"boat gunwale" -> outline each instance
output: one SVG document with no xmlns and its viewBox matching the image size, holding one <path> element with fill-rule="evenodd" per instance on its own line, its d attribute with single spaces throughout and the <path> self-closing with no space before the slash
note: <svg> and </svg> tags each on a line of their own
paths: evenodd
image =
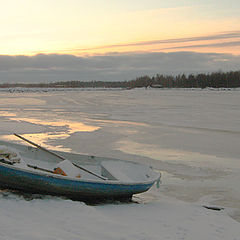
<svg viewBox="0 0 240 240">
<path fill-rule="evenodd" d="M 119 161 L 127 163 L 132 163 L 150 168 L 153 175 L 148 180 L 138 181 L 134 181 L 134 180 L 130 182 L 117 180 L 105 180 L 76 178 L 68 176 L 65 176 L 57 174 L 44 172 L 36 171 L 30 169 L 26 169 L 0 162 L 0 166 L 16 170 L 30 173 L 53 178 L 62 179 L 66 181 L 71 181 L 91 183 L 116 184 L 114 185 L 129 185 L 127 186 L 136 185 L 146 185 L 153 184 L 158 181 L 161 177 L 161 173 L 156 171 L 154 171 L 152 167 L 145 164 L 140 163 L 132 161 L 112 158 L 105 157 L 101 157 L 84 154 L 68 152 L 58 151 L 52 151 L 60 154 L 73 155 L 81 157 L 94 158 L 96 159 L 94 160 L 103 159 L 107 160 Z M 19 152 L 20 150 L 20 156 L 22 151 L 29 151 L 33 150 L 38 151 L 42 151 L 41 149 L 23 144 L 16 143 L 12 143 L 2 140 L 0 140 L 0 144 L 5 144 L 5 146 L 15 147 Z M 40 163 L 43 160 L 39 160 Z M 30 159 L 34 160 L 35 159 L 29 158 Z M 101 162 L 98 163 L 101 165 Z"/>
<path fill-rule="evenodd" d="M 161 173 L 159 172 L 153 171 L 155 174 L 157 176 L 147 181 L 135 182 L 127 182 L 116 180 L 106 180 L 86 179 L 79 179 L 67 176 L 57 175 L 59 174 L 40 172 L 41 171 L 35 172 L 34 170 L 28 169 L 23 169 L 16 166 L 0 162 L 0 166 L 1 166 L 19 171 L 26 172 L 33 174 L 42 176 L 55 178 L 60 179 L 67 181 L 73 181 L 81 183 L 82 182 L 91 183 L 95 183 L 121 185 L 129 185 L 127 186 L 134 185 L 144 185 L 153 184 L 160 179 L 161 175 Z"/>
</svg>

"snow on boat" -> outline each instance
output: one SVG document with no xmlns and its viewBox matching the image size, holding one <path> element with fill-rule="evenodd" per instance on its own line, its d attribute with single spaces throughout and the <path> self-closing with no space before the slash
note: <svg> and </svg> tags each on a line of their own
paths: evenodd
<svg viewBox="0 0 240 240">
<path fill-rule="evenodd" d="M 19 190 L 25 192 L 61 196 L 65 196 L 72 199 L 77 200 L 95 201 L 109 199 L 131 199 L 133 194 L 141 193 L 147 191 L 156 182 L 160 180 L 161 173 L 154 171 L 151 167 L 141 164 L 133 162 L 116 159 L 105 158 L 78 154 L 47 150 L 33 143 L 36 147 L 28 146 L 2 141 L 0 141 L 0 188 Z M 16 135 L 25 140 L 22 136 Z"/>
</svg>

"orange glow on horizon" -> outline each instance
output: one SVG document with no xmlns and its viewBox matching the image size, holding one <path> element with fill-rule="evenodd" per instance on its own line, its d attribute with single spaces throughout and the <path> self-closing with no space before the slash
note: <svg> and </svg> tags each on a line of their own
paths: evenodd
<svg viewBox="0 0 240 240">
<path fill-rule="evenodd" d="M 143 7 L 121 1 L 110 1 L 111 3 L 104 0 L 100 2 L 95 0 L 87 1 L 83 6 L 82 1 L 60 1 L 55 0 L 49 1 L 37 1 L 24 0 L 20 2 L 16 0 L 10 2 L 6 1 L 1 5 L 2 13 L 0 16 L 1 23 L 7 20 L 7 24 L 2 24 L 2 28 L 0 34 L 0 55 L 34 55 L 42 53 L 47 54 L 70 54 L 80 56 L 88 56 L 102 54 L 107 54 L 113 52 L 167 52 L 182 51 L 211 52 L 221 52 L 235 54 L 240 54 L 239 45 L 209 45 L 207 40 L 197 43 L 202 46 L 195 46 L 197 41 L 191 42 L 167 42 L 168 39 L 180 39 L 188 37 L 193 38 L 197 36 L 209 36 L 215 33 L 239 30 L 240 16 L 234 12 L 234 7 L 217 9 L 221 6 L 213 6 L 207 3 L 203 4 L 186 3 L 178 4 L 158 3 L 162 1 L 152 0 L 144 0 Z M 154 39 L 162 41 L 166 39 L 165 43 L 146 43 L 154 40 Z M 222 39 L 215 39 L 215 43 L 220 44 Z M 235 38 L 230 41 L 240 41 L 239 39 Z M 231 16 L 229 10 L 233 11 Z"/>
<path fill-rule="evenodd" d="M 69 54 L 77 56 L 86 56 L 105 55 L 113 53 L 135 53 L 158 52 L 172 52 L 187 51 L 205 53 L 226 53 L 236 55 L 240 55 L 240 31 L 232 32 L 235 36 L 232 38 L 227 37 L 225 38 L 220 37 L 229 32 L 221 33 L 216 33 L 216 36 L 220 36 L 218 39 L 215 35 L 207 35 L 182 38 L 166 39 L 155 40 L 149 41 L 141 41 L 125 43 L 119 43 L 110 45 L 94 46 L 87 47 L 83 48 L 72 48 L 60 49 L 44 51 L 35 51 L 24 55 L 48 54 Z"/>
</svg>

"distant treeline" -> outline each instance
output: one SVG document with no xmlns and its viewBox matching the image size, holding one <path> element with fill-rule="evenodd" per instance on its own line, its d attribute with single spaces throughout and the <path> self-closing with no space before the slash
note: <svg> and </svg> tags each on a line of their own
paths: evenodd
<svg viewBox="0 0 240 240">
<path fill-rule="evenodd" d="M 208 74 L 193 74 L 187 75 L 183 74 L 175 76 L 169 75 L 164 75 L 158 74 L 152 77 L 146 75 L 146 76 L 137 77 L 136 79 L 128 81 L 114 81 L 110 82 L 100 81 L 68 81 L 49 83 L 31 83 L 23 84 L 17 83 L 13 84 L 5 83 L 0 85 L 1 88 L 22 87 L 27 87 L 50 88 L 129 88 L 152 87 L 175 88 L 204 88 L 208 87 L 215 88 L 235 88 L 240 87 L 240 71 L 233 71 L 229 72 L 216 72 Z"/>
</svg>

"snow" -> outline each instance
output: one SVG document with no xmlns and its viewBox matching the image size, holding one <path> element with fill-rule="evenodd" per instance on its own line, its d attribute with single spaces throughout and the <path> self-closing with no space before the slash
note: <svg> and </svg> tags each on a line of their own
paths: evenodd
<svg viewBox="0 0 240 240">
<path fill-rule="evenodd" d="M 163 196 L 156 196 L 158 200 L 143 204 L 111 204 L 95 206 L 88 206 L 83 203 L 66 200 L 59 198 L 46 197 L 45 199 L 35 199 L 28 201 L 18 196 L 11 194 L 0 197 L 0 235 L 1 239 L 6 240 L 12 239 L 25 240 L 53 239 L 64 240 L 87 239 L 92 240 L 96 239 L 113 240 L 131 239 L 134 240 L 144 239 L 148 240 L 173 239 L 199 240 L 206 239 L 239 239 L 240 232 L 238 223 L 226 215 L 224 211 L 214 211 L 206 209 L 197 204 L 192 204 L 186 203 L 170 198 Z"/>
<path fill-rule="evenodd" d="M 25 240 L 82 239 L 86 240 L 97 239 L 127 239 L 140 240 L 183 239 L 188 240 L 213 239 L 240 240 L 240 191 L 239 187 L 240 175 L 239 158 L 240 154 L 239 141 L 240 98 L 239 91 L 183 89 L 174 90 L 152 89 L 139 89 L 128 91 L 76 91 L 25 91 L 24 89 L 18 92 L 0 92 L 0 125 L 1 139 L 19 142 L 11 133 L 16 132 L 37 143 L 51 149 L 70 151 L 92 155 L 124 159 L 151 165 L 162 174 L 162 182 L 159 189 L 155 186 L 146 193 L 134 196 L 134 203 L 122 203 L 116 202 L 93 206 L 79 202 L 61 198 L 37 195 L 28 197 L 3 190 L 0 195 L 0 240 Z M 204 208 L 203 206 L 224 208 L 219 211 Z"/>
</svg>

